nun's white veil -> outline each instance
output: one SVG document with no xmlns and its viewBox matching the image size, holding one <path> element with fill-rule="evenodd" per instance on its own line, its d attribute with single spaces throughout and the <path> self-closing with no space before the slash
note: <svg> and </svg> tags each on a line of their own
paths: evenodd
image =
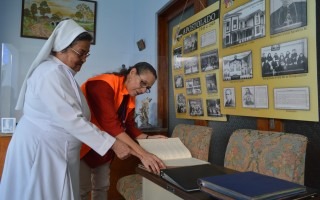
<svg viewBox="0 0 320 200">
<path fill-rule="evenodd" d="M 35 69 L 39 66 L 40 63 L 47 59 L 51 52 L 51 51 L 58 52 L 64 49 L 69 46 L 76 37 L 80 34 L 84 32 L 86 32 L 86 30 L 80 26 L 74 21 L 72 19 L 68 19 L 68 20 L 61 21 L 54 30 L 51 35 L 45 43 L 44 45 L 31 65 L 23 82 L 15 109 L 17 110 L 21 110 L 22 109 L 24 104 L 25 94 L 27 86 L 27 80 L 31 75 Z"/>
</svg>

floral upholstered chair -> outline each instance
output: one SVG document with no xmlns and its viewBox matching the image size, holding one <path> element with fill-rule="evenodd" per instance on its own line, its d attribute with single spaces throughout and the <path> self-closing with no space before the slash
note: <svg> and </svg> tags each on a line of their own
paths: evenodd
<svg viewBox="0 0 320 200">
<path fill-rule="evenodd" d="M 307 137 L 297 134 L 279 132 L 263 131 L 244 129 L 240 129 L 233 132 L 229 140 L 225 154 L 224 167 L 225 167 L 240 171 L 252 171 L 263 174 L 283 179 L 303 185 L 304 183 L 305 159 L 307 143 Z"/>
<path fill-rule="evenodd" d="M 209 153 L 210 142 L 212 133 L 212 128 L 204 126 L 192 125 L 182 124 L 178 124 L 174 129 L 171 137 L 179 137 L 186 147 L 190 150 L 192 157 L 206 161 L 208 161 Z M 117 183 L 117 189 L 120 194 L 127 200 L 142 200 L 142 177 L 136 173 L 131 175 L 125 176 L 119 179 Z"/>
</svg>

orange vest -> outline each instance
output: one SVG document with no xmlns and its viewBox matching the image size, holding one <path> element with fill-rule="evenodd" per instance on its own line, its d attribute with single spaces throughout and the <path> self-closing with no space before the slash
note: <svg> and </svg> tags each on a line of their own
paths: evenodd
<svg viewBox="0 0 320 200">
<path fill-rule="evenodd" d="M 102 74 L 97 76 L 96 76 L 89 79 L 81 86 L 81 89 L 84 94 L 85 97 L 87 97 L 86 90 L 86 84 L 90 81 L 98 81 L 96 80 L 104 81 L 111 87 L 113 88 L 114 92 L 114 102 L 115 110 L 118 110 L 122 102 L 123 98 L 123 96 L 128 94 L 128 92 L 124 84 L 124 78 L 126 77 L 118 76 L 117 76 L 113 74 Z M 128 113 L 132 111 L 135 107 L 135 97 L 130 96 L 127 106 L 126 115 L 126 119 L 128 114 Z M 91 149 L 90 147 L 85 144 L 83 144 L 80 151 L 80 158 L 83 158 Z M 91 119 L 90 121 L 102 130 L 103 130 L 97 121 L 95 116 L 93 112 L 91 110 Z"/>
</svg>

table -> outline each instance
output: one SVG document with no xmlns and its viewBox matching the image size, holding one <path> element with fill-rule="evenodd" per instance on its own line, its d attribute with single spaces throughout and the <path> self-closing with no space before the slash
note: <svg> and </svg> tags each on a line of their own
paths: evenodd
<svg viewBox="0 0 320 200">
<path fill-rule="evenodd" d="M 161 178 L 160 176 L 150 173 L 143 169 L 137 167 L 135 171 L 143 177 L 142 193 L 143 199 L 152 200 L 214 200 L 217 199 L 208 194 L 201 191 L 186 192 L 172 184 Z M 316 189 L 311 188 L 307 188 L 307 192 L 299 195 L 294 198 L 301 200 L 313 199 L 315 200 L 319 198 L 320 191 Z M 228 174 L 230 173 L 234 173 L 234 170 L 228 169 L 217 165 L 213 165 L 216 167 L 223 170 Z M 292 196 L 290 199 L 294 199 Z"/>
<path fill-rule="evenodd" d="M 179 188 L 163 179 L 159 176 L 148 172 L 141 168 L 137 167 L 135 171 L 143 177 L 143 189 L 142 193 L 143 199 L 154 200 L 164 200 L 162 199 L 169 200 L 214 200 L 215 198 L 208 194 L 200 191 L 189 192 L 185 192 L 185 191 Z M 236 171 L 229 169 L 217 165 L 213 165 L 216 167 L 220 169 L 221 169 L 227 173 L 233 173 Z"/>
</svg>

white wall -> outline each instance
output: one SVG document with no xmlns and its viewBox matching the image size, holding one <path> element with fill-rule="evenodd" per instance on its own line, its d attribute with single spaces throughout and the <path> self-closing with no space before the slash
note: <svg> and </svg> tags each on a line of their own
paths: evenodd
<svg viewBox="0 0 320 200">
<path fill-rule="evenodd" d="M 110 71 L 118 71 L 123 63 L 127 66 L 133 65 L 137 62 L 142 61 L 147 61 L 156 67 L 157 59 L 156 45 L 157 41 L 156 24 L 156 13 L 170 0 L 97 0 L 97 15 L 96 38 L 96 44 L 91 46 L 91 54 L 81 71 L 75 77 L 81 85 L 87 78 L 100 73 Z M 20 32 L 22 1 L 20 0 L 1 1 L 0 12 L 0 43 L 9 43 L 17 50 L 17 54 L 14 59 L 16 60 L 19 73 L 16 80 L 18 87 L 21 85 L 25 75 L 30 65 L 40 49 L 46 40 L 38 39 L 24 38 L 20 37 Z M 144 39 L 146 43 L 146 49 L 142 51 L 138 50 L 136 43 L 139 39 Z M 152 97 L 152 103 L 155 104 L 157 98 L 156 93 L 157 89 L 156 84 L 152 89 L 152 93 L 148 95 Z M 14 113 L 15 117 L 19 117 L 19 113 Z M 15 105 L 15 99 L 10 103 Z M 146 98 L 142 96 L 138 99 Z M 15 89 L 19 92 L 20 88 Z"/>
</svg>

